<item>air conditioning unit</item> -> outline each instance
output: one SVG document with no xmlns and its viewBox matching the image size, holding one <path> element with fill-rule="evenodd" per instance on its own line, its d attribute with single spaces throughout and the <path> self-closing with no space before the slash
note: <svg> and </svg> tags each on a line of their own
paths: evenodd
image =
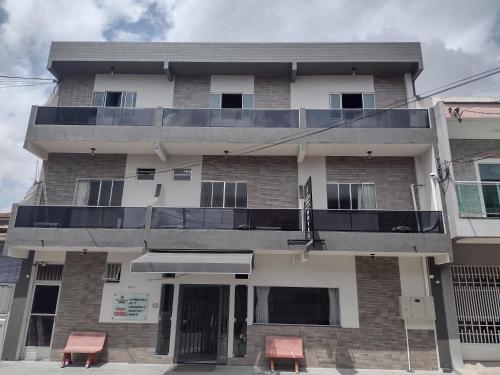
<svg viewBox="0 0 500 375">
<path fill-rule="evenodd" d="M 400 317 L 407 322 L 413 323 L 435 321 L 436 317 L 435 315 L 434 300 L 432 296 L 423 296 L 415 297 L 403 296 L 399 296 L 400 310 Z"/>
</svg>

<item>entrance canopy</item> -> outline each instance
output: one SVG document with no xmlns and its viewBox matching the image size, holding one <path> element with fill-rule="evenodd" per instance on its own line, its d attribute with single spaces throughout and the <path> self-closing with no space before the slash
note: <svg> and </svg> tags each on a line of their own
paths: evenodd
<svg viewBox="0 0 500 375">
<path fill-rule="evenodd" d="M 205 273 L 228 274 L 250 274 L 252 270 L 252 264 L 253 252 L 209 252 L 203 251 L 197 252 L 179 251 L 177 252 L 149 252 L 132 261 L 131 266 L 131 272 L 166 273 Z"/>
</svg>

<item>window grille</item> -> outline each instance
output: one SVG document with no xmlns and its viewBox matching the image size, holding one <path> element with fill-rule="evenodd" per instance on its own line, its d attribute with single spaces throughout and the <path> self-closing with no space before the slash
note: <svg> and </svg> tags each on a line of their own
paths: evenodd
<svg viewBox="0 0 500 375">
<path fill-rule="evenodd" d="M 459 335 L 461 343 L 496 344 L 500 344 L 500 267 L 488 266 L 477 266 L 455 265 L 451 267 L 452 278 L 459 330 Z"/>
<path fill-rule="evenodd" d="M 191 174 L 192 172 L 190 168 L 175 168 L 173 171 L 173 179 L 177 181 L 187 181 L 191 180 Z"/>
<path fill-rule="evenodd" d="M 155 169 L 153 168 L 138 168 L 137 171 L 137 180 L 154 180 L 155 174 Z"/>
<path fill-rule="evenodd" d="M 36 281 L 61 281 L 63 273 L 64 265 L 54 264 L 40 264 L 37 268 Z"/>
<path fill-rule="evenodd" d="M 106 270 L 103 279 L 106 282 L 118 282 L 120 281 L 121 269 L 121 264 L 119 263 L 107 263 L 106 266 Z"/>
</svg>

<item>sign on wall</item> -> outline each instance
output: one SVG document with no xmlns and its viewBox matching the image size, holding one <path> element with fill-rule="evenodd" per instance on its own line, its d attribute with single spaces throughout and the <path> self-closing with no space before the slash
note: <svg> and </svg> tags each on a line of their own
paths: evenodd
<svg viewBox="0 0 500 375">
<path fill-rule="evenodd" d="M 311 176 L 310 176 L 304 186 L 304 222 L 305 240 L 312 243 L 314 240 L 313 212 L 312 188 Z"/>
<path fill-rule="evenodd" d="M 148 302 L 148 294 L 140 293 L 115 293 L 113 297 L 113 301 L 112 320 L 146 320 L 147 316 Z"/>
</svg>

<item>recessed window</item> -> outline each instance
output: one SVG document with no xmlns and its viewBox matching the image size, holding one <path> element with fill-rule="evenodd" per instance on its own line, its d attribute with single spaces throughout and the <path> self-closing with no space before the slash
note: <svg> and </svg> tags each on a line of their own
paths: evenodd
<svg viewBox="0 0 500 375">
<path fill-rule="evenodd" d="M 96 107 L 135 107 L 136 103 L 136 98 L 137 94 L 135 92 L 123 91 L 107 91 L 105 92 L 94 92 L 93 101 L 92 105 Z"/>
<path fill-rule="evenodd" d="M 243 182 L 229 182 L 207 181 L 202 182 L 201 191 L 200 207 L 241 207 L 243 208 L 247 206 L 247 184 Z"/>
<path fill-rule="evenodd" d="M 254 104 L 253 94 L 237 93 L 210 93 L 209 105 L 211 109 L 231 108 L 234 109 L 252 109 Z"/>
<path fill-rule="evenodd" d="M 173 180 L 178 181 L 190 181 L 191 179 L 192 170 L 189 168 L 175 168 L 173 171 Z"/>
<path fill-rule="evenodd" d="M 153 168 L 138 168 L 137 171 L 137 180 L 154 180 L 155 174 L 155 169 Z"/>
<path fill-rule="evenodd" d="M 40 264 L 37 268 L 36 281 L 61 281 L 63 273 L 64 266 L 57 264 Z"/>
<path fill-rule="evenodd" d="M 75 195 L 74 205 L 79 206 L 120 206 L 121 204 L 123 192 L 123 180 L 108 180 L 78 179 Z"/>
<path fill-rule="evenodd" d="M 121 264 L 119 263 L 107 263 L 106 266 L 105 274 L 103 276 L 103 280 L 106 282 L 118 282 L 120 281 L 121 271 Z"/>
<path fill-rule="evenodd" d="M 336 94 L 330 94 L 330 109 L 371 109 L 375 107 L 374 98 L 374 94 L 368 93 L 340 93 Z"/>
<path fill-rule="evenodd" d="M 349 210 L 354 209 L 375 209 L 376 207 L 375 185 L 372 183 L 327 183 L 327 205 L 328 209 L 345 209 Z"/>
<path fill-rule="evenodd" d="M 283 324 L 292 324 L 333 325 L 340 325 L 339 294 L 337 288 L 305 288 L 283 287 L 255 287 L 255 322 L 260 323 Z"/>
</svg>

